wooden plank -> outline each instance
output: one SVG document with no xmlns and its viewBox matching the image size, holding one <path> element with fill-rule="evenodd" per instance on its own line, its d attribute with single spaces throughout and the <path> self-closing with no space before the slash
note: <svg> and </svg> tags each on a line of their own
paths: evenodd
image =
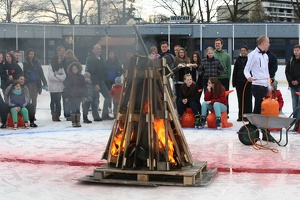
<svg viewBox="0 0 300 200">
<path fill-rule="evenodd" d="M 138 174 L 137 177 L 137 181 L 140 182 L 148 182 L 149 180 L 149 175 L 145 174 Z"/>
</svg>

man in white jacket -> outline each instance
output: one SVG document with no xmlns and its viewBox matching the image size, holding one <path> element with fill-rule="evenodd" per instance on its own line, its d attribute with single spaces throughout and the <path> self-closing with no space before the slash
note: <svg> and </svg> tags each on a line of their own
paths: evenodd
<svg viewBox="0 0 300 200">
<path fill-rule="evenodd" d="M 264 36 L 260 36 L 257 40 L 257 46 L 252 52 L 248 54 L 248 60 L 244 70 L 244 74 L 248 81 L 248 82 L 252 82 L 252 95 L 254 96 L 255 100 L 254 108 L 253 113 L 257 114 L 261 114 L 261 106 L 262 100 L 270 89 L 269 74 L 268 65 L 269 59 L 267 54 L 266 53 L 270 46 L 269 39 L 268 37 L 263 35 Z"/>
</svg>

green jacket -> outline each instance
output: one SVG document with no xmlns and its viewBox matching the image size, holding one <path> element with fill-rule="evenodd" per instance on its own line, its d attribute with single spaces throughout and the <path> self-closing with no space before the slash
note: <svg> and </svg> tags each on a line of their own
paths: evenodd
<svg viewBox="0 0 300 200">
<path fill-rule="evenodd" d="M 223 50 L 222 49 L 219 53 L 217 50 L 214 50 L 214 56 L 220 60 L 221 64 L 222 65 L 224 69 L 224 73 L 216 77 L 219 79 L 221 79 L 228 78 L 230 81 L 231 75 L 231 62 L 229 54 Z"/>
</svg>

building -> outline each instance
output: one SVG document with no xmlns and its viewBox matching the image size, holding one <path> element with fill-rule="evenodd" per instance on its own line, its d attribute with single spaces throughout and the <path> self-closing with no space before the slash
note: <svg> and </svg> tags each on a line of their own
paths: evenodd
<svg viewBox="0 0 300 200">
<path fill-rule="evenodd" d="M 295 22 L 297 18 L 295 14 L 294 8 L 291 0 L 240 0 L 238 6 L 238 15 L 237 13 L 238 22 L 249 22 L 254 21 L 258 22 L 259 20 L 263 21 L 272 22 Z M 218 8 L 218 13 L 217 22 L 227 22 L 232 21 L 230 18 L 230 13 L 227 6 L 223 5 Z M 234 6 L 230 4 L 230 10 L 234 10 Z M 257 18 L 260 14 L 260 19 L 255 19 L 256 16 Z M 295 4 L 298 0 L 294 0 Z"/>
<path fill-rule="evenodd" d="M 149 50 L 151 46 L 157 46 L 159 50 L 159 43 L 162 41 L 168 41 L 170 45 L 170 50 L 173 50 L 174 45 L 179 44 L 187 50 L 189 57 L 195 51 L 200 51 L 203 58 L 204 56 L 204 50 L 209 46 L 214 47 L 214 40 L 217 38 L 222 38 L 224 42 L 223 49 L 228 52 L 233 61 L 238 56 L 240 47 L 246 44 L 252 51 L 256 46 L 256 39 L 261 35 L 267 35 L 270 39 L 271 44 L 270 48 L 280 61 L 282 63 L 289 59 L 293 50 L 293 46 L 300 43 L 300 23 L 283 23 L 215 23 L 201 24 L 197 23 L 189 24 L 148 24 L 132 26 L 122 25 L 60 25 L 38 24 L 18 24 L 0 23 L 0 48 L 3 52 L 17 49 L 21 51 L 25 51 L 29 48 L 33 48 L 37 56 L 43 64 L 49 64 L 50 60 L 56 53 L 56 47 L 62 45 L 67 49 L 72 49 L 81 63 L 85 64 L 88 54 L 96 43 L 102 43 L 102 48 L 103 58 L 107 58 L 108 51 L 113 50 L 117 52 L 118 56 L 121 61 L 126 59 L 126 51 L 130 51 L 142 55 L 146 55 L 145 46 Z M 140 35 L 143 41 L 140 41 Z"/>
</svg>

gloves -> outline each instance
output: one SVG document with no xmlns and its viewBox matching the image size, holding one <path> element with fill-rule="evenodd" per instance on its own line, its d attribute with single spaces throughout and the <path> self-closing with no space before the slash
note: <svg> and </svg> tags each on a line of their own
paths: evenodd
<svg viewBox="0 0 300 200">
<path fill-rule="evenodd" d="M 48 91 L 48 86 L 42 86 L 42 89 L 46 91 Z"/>
</svg>

